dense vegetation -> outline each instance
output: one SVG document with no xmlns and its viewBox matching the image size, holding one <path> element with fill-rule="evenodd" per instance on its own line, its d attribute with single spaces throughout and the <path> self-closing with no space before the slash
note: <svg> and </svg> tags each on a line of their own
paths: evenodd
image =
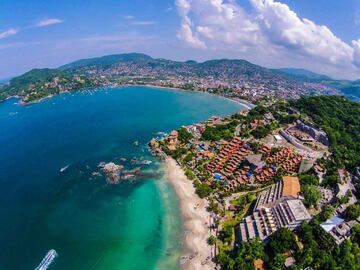
<svg viewBox="0 0 360 270">
<path fill-rule="evenodd" d="M 299 99 L 300 100 L 290 102 L 291 105 L 299 109 L 311 117 L 317 125 L 318 125 L 328 134 L 331 144 L 334 159 L 333 165 L 337 167 L 344 166 L 349 169 L 352 169 L 360 164 L 360 104 L 349 100 L 340 96 L 316 96 L 312 97 L 307 97 Z"/>
<path fill-rule="evenodd" d="M 229 123 L 224 125 L 208 126 L 206 128 L 203 134 L 202 135 L 202 139 L 206 141 L 217 141 L 222 139 L 229 140 L 234 137 L 234 134 L 237 123 L 238 122 L 234 120 Z"/>
<path fill-rule="evenodd" d="M 338 246 L 335 242 L 320 226 L 319 216 L 309 223 L 304 222 L 297 231 L 292 231 L 286 228 L 282 228 L 271 235 L 265 245 L 261 241 L 257 239 L 242 243 L 239 247 L 231 251 L 222 251 L 218 254 L 217 259 L 218 263 L 222 266 L 222 269 L 230 270 L 247 269 L 254 269 L 254 260 L 261 259 L 265 262 L 266 269 L 277 270 L 284 269 L 283 266 L 286 258 L 290 256 L 294 257 L 296 263 L 289 268 L 295 270 L 310 267 L 317 270 L 327 270 L 331 269 L 344 270 L 356 270 L 360 269 L 360 251 L 358 239 L 360 239 L 360 225 L 353 229 L 355 232 L 351 240 L 346 240 L 342 245 Z M 328 209 L 325 211 L 332 211 L 332 209 Z"/>
<path fill-rule="evenodd" d="M 69 89 L 74 90 L 84 87 L 92 86 L 86 76 L 75 76 L 68 72 L 55 69 L 34 69 L 26 73 L 10 80 L 9 84 L 3 86 L 0 90 L 0 100 L 8 97 L 17 95 L 23 98 L 27 102 L 38 100 L 44 97 L 58 93 Z"/>
</svg>

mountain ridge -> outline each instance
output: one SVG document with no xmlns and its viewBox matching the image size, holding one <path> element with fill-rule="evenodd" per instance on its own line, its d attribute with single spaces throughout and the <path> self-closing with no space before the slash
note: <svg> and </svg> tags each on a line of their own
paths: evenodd
<svg viewBox="0 0 360 270">
<path fill-rule="evenodd" d="M 140 84 L 150 84 L 156 86 L 175 87 L 190 90 L 205 91 L 230 97 L 251 98 L 264 96 L 286 98 L 297 98 L 304 95 L 321 94 L 343 94 L 353 97 L 360 97 L 360 82 L 341 80 L 335 80 L 327 76 L 303 69 L 288 68 L 278 69 L 269 69 L 242 59 L 214 59 L 201 62 L 190 60 L 184 62 L 152 57 L 143 53 L 127 53 L 123 54 L 115 54 L 77 60 L 61 66 L 55 69 L 34 69 L 10 80 L 8 84 L 1 86 L 0 91 L 0 100 L 12 95 L 20 96 L 25 102 L 39 99 L 45 96 L 86 87 L 93 87 L 105 85 Z"/>
</svg>

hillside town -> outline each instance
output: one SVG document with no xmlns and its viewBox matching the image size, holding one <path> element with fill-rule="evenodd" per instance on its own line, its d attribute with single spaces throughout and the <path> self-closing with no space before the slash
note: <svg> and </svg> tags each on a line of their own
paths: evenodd
<svg viewBox="0 0 360 270">
<path fill-rule="evenodd" d="M 300 253 L 306 251 L 307 240 L 304 235 L 304 230 L 320 230 L 315 237 L 321 237 L 320 242 L 326 240 L 326 245 L 343 246 L 344 242 L 354 240 L 360 228 L 359 189 L 359 168 L 350 170 L 344 166 L 334 170 L 328 164 L 333 157 L 330 140 L 326 132 L 313 122 L 311 118 L 285 102 L 276 101 L 271 104 L 266 102 L 248 111 L 243 110 L 234 115 L 222 118 L 215 116 L 204 122 L 181 127 L 160 138 L 153 139 L 150 143 L 153 153 L 162 159 L 169 155 L 176 160 L 193 184 L 199 196 L 208 200 L 209 204 L 208 208 L 211 218 L 209 243 L 214 245 L 214 261 L 224 269 L 245 269 L 228 266 L 233 263 L 232 256 L 252 246 L 262 245 L 262 255 L 255 255 L 243 264 L 251 267 L 246 269 L 305 269 L 306 262 L 298 258 Z M 287 248 L 276 254 L 282 262 L 280 268 L 273 268 L 275 261 L 267 256 L 275 255 L 268 251 L 268 246 L 280 240 L 276 239 L 287 234 L 293 236 L 295 247 Z M 306 269 L 326 269 L 308 267 Z"/>
<path fill-rule="evenodd" d="M 94 87 L 116 87 L 130 85 L 146 85 L 212 93 L 234 99 L 243 99 L 255 101 L 265 98 L 298 98 L 305 95 L 316 94 L 340 94 L 339 90 L 325 82 L 290 75 L 278 70 L 271 70 L 251 63 L 244 60 L 229 60 L 225 59 L 208 61 L 200 63 L 194 61 L 180 62 L 163 59 L 155 59 L 143 54 L 132 53 L 84 60 L 86 64 L 80 64 L 82 60 L 61 67 L 57 69 L 35 69 L 12 79 L 7 84 L 0 84 L 0 100 L 15 95 L 21 97 L 24 102 L 32 102 L 48 96 L 68 91 Z"/>
</svg>

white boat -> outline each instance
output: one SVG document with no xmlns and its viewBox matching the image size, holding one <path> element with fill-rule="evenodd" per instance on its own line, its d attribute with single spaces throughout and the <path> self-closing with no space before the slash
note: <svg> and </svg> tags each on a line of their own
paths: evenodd
<svg viewBox="0 0 360 270">
<path fill-rule="evenodd" d="M 149 165 L 153 162 L 149 160 L 144 160 L 140 162 L 140 164 L 145 165 Z"/>
<path fill-rule="evenodd" d="M 36 270 L 46 270 L 58 255 L 56 251 L 53 249 L 52 249 L 48 251 L 48 252 L 41 262 L 35 269 Z"/>
<path fill-rule="evenodd" d="M 71 164 L 67 165 L 59 170 L 61 171 L 59 172 L 64 172 L 70 165 Z"/>
</svg>

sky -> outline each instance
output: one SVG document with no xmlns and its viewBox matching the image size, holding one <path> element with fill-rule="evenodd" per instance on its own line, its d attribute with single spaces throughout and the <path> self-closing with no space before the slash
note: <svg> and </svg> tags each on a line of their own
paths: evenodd
<svg viewBox="0 0 360 270">
<path fill-rule="evenodd" d="M 52 0 L 0 0 L 0 79 L 16 76 L 35 68 L 55 68 L 75 60 L 117 53 L 138 52 L 146 53 L 153 57 L 184 61 L 191 59 L 199 61 L 222 58 L 245 59 L 253 63 L 272 68 L 292 67 L 303 68 L 335 78 L 360 79 L 360 0 L 162 0 L 68 0 L 64 1 Z"/>
</svg>

